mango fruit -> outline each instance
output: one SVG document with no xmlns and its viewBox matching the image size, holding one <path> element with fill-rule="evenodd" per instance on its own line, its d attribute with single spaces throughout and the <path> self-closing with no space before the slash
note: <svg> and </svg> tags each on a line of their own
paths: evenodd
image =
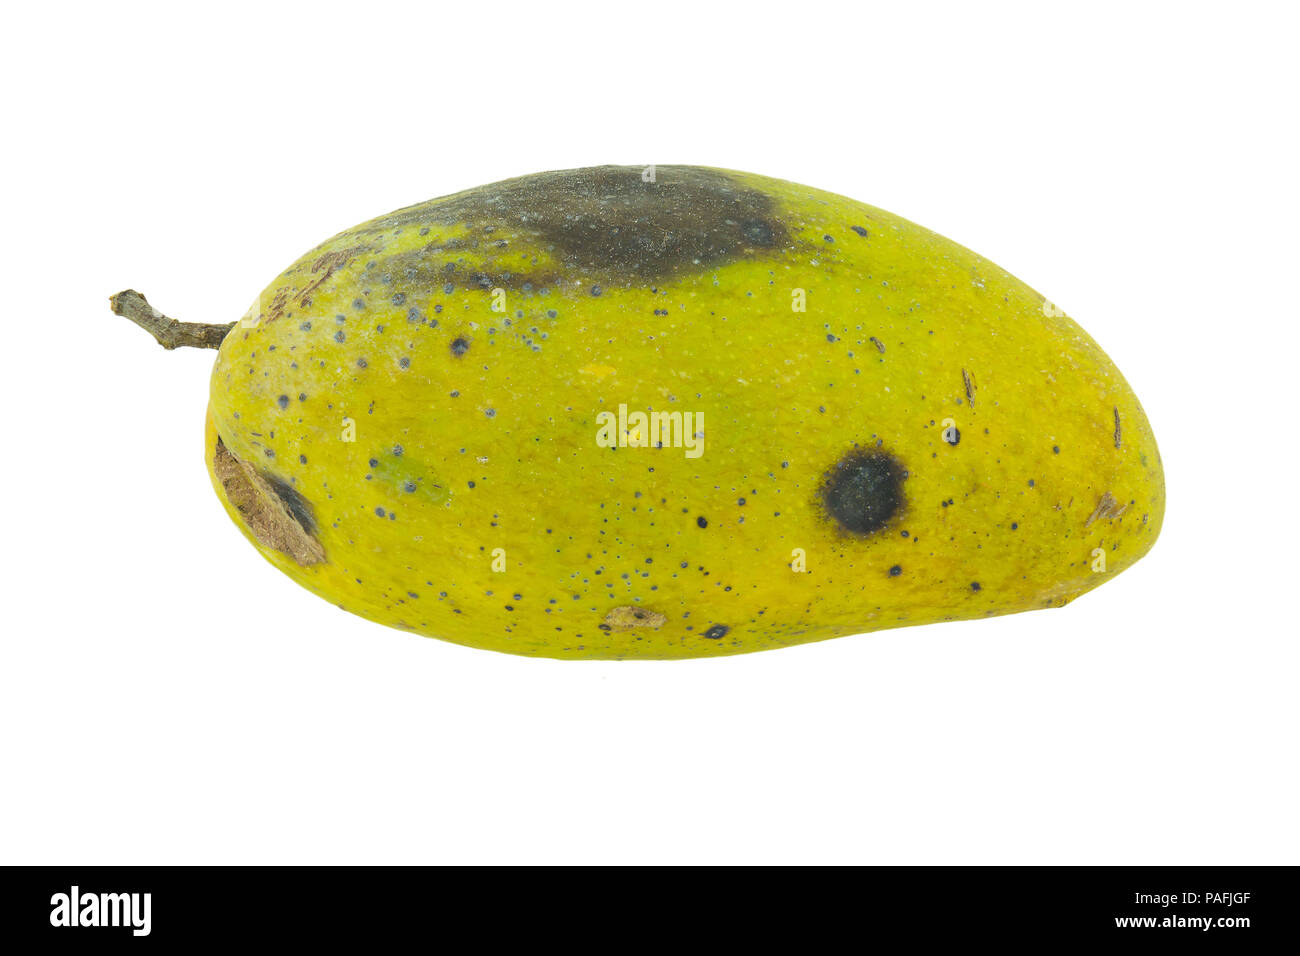
<svg viewBox="0 0 1300 956">
<path fill-rule="evenodd" d="M 719 168 L 596 167 L 525 176 L 404 208 L 342 232 L 288 266 L 223 338 L 212 375 L 204 452 L 214 487 L 231 518 L 267 560 L 312 592 L 375 622 L 474 647 L 554 658 L 686 658 L 751 652 L 881 629 L 1061 606 L 1125 569 L 1152 547 L 1164 514 L 1163 472 L 1154 436 L 1136 396 L 1100 347 L 1060 309 L 996 265 L 949 240 L 876 207 L 789 182 Z"/>
</svg>

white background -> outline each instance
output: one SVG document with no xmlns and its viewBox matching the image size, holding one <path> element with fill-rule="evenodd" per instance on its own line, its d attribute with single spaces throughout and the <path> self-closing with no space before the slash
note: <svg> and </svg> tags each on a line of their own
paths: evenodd
<svg viewBox="0 0 1300 956">
<path fill-rule="evenodd" d="M 5 16 L 3 196 L 3 638 L 0 655 L 0 858 L 2 863 L 430 862 L 1297 863 L 1297 336 L 1296 21 L 1287 4 L 1031 4 L 369 3 L 11 5 Z M 511 175 L 599 163 L 692 163 L 750 170 L 847 194 L 906 216 L 987 255 L 1060 303 L 1105 347 L 1139 393 L 1160 440 L 1169 488 L 1163 539 L 1134 569 L 1063 610 L 884 632 L 737 658 L 659 664 L 571 663 L 515 658 L 414 637 L 346 615 L 286 580 L 245 543 L 214 498 L 200 457 L 210 351 L 166 352 L 106 308 L 109 293 L 134 286 L 165 312 L 190 321 L 233 322 L 279 269 L 334 232 L 394 208 Z"/>
</svg>

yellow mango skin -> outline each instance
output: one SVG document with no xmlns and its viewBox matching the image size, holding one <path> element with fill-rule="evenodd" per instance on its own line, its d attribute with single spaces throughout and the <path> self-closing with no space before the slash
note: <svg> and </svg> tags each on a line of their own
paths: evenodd
<svg viewBox="0 0 1300 956">
<path fill-rule="evenodd" d="M 474 647 L 553 658 L 686 658 L 751 652 L 887 628 L 1061 606 L 1128 567 L 1154 544 L 1164 513 L 1163 475 L 1155 438 L 1137 398 L 1107 356 L 1071 319 L 997 265 L 918 225 L 850 199 L 791 183 L 734 171 L 658 166 L 650 183 L 641 168 L 604 167 L 524 177 L 402 210 L 340 234 L 300 258 L 273 282 L 223 342 L 213 373 L 204 453 L 210 470 L 218 437 L 235 456 L 297 492 L 310 511 L 325 560 L 305 565 L 258 541 L 213 474 L 213 484 L 231 516 L 270 562 L 314 593 L 373 621 Z M 855 449 L 883 452 L 905 470 L 899 505 L 879 531 L 853 534 L 827 509 L 825 481 Z M 597 413 L 642 410 L 703 413 L 703 454 L 692 460 L 681 447 L 599 447 Z M 606 617 L 619 607 L 641 608 L 660 626 L 610 627 Z M 945 442 L 945 418 L 960 432 L 958 444 Z"/>
</svg>

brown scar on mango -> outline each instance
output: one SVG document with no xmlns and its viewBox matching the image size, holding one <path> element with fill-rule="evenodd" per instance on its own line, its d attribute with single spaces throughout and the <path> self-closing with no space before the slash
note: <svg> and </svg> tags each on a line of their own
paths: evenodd
<svg viewBox="0 0 1300 956">
<path fill-rule="evenodd" d="M 613 631 L 622 631 L 637 628 L 646 628 L 657 629 L 663 626 L 667 621 L 667 617 L 663 614 L 645 608 L 632 606 L 618 606 L 609 611 L 605 617 L 601 627 Z"/>
<path fill-rule="evenodd" d="M 230 452 L 219 438 L 213 453 L 213 468 L 231 505 L 240 513 L 245 525 L 257 541 L 269 548 L 286 554 L 299 564 L 305 566 L 323 562 L 326 558 L 323 547 L 304 525 L 311 523 L 309 507 L 304 499 L 291 489 L 279 487 Z"/>
<path fill-rule="evenodd" d="M 1096 507 L 1085 523 L 1085 527 L 1089 526 L 1098 519 L 1111 519 L 1120 517 L 1127 509 L 1127 504 L 1121 506 L 1111 493 L 1107 491 L 1101 497 Z"/>
<path fill-rule="evenodd" d="M 368 251 L 368 246 L 354 246 L 346 249 L 325 253 L 314 262 L 311 268 L 312 275 L 325 270 L 303 290 L 296 296 L 301 307 L 310 307 L 312 300 L 311 295 L 334 274 L 338 269 L 346 267 L 352 260 L 362 253 Z"/>
</svg>

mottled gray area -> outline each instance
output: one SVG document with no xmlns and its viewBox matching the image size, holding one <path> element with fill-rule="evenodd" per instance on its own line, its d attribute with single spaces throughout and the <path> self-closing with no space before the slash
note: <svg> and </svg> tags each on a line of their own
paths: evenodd
<svg viewBox="0 0 1300 956">
<path fill-rule="evenodd" d="M 775 215 L 768 195 L 741 185 L 721 172 L 697 167 L 660 166 L 655 169 L 655 182 L 644 182 L 642 167 L 607 166 L 542 173 L 489 185 L 403 209 L 367 224 L 367 234 L 412 227 L 464 226 L 469 235 L 435 243 L 379 263 L 396 281 L 443 285 L 447 280 L 468 288 L 519 287 L 526 282 L 536 287 L 577 279 L 629 286 L 650 283 L 748 258 L 777 255 L 790 242 L 786 228 Z M 511 247 L 512 240 L 525 238 L 547 250 L 563 267 L 546 275 Z M 479 271 L 461 271 L 454 261 L 468 248 L 486 260 Z"/>
</svg>

